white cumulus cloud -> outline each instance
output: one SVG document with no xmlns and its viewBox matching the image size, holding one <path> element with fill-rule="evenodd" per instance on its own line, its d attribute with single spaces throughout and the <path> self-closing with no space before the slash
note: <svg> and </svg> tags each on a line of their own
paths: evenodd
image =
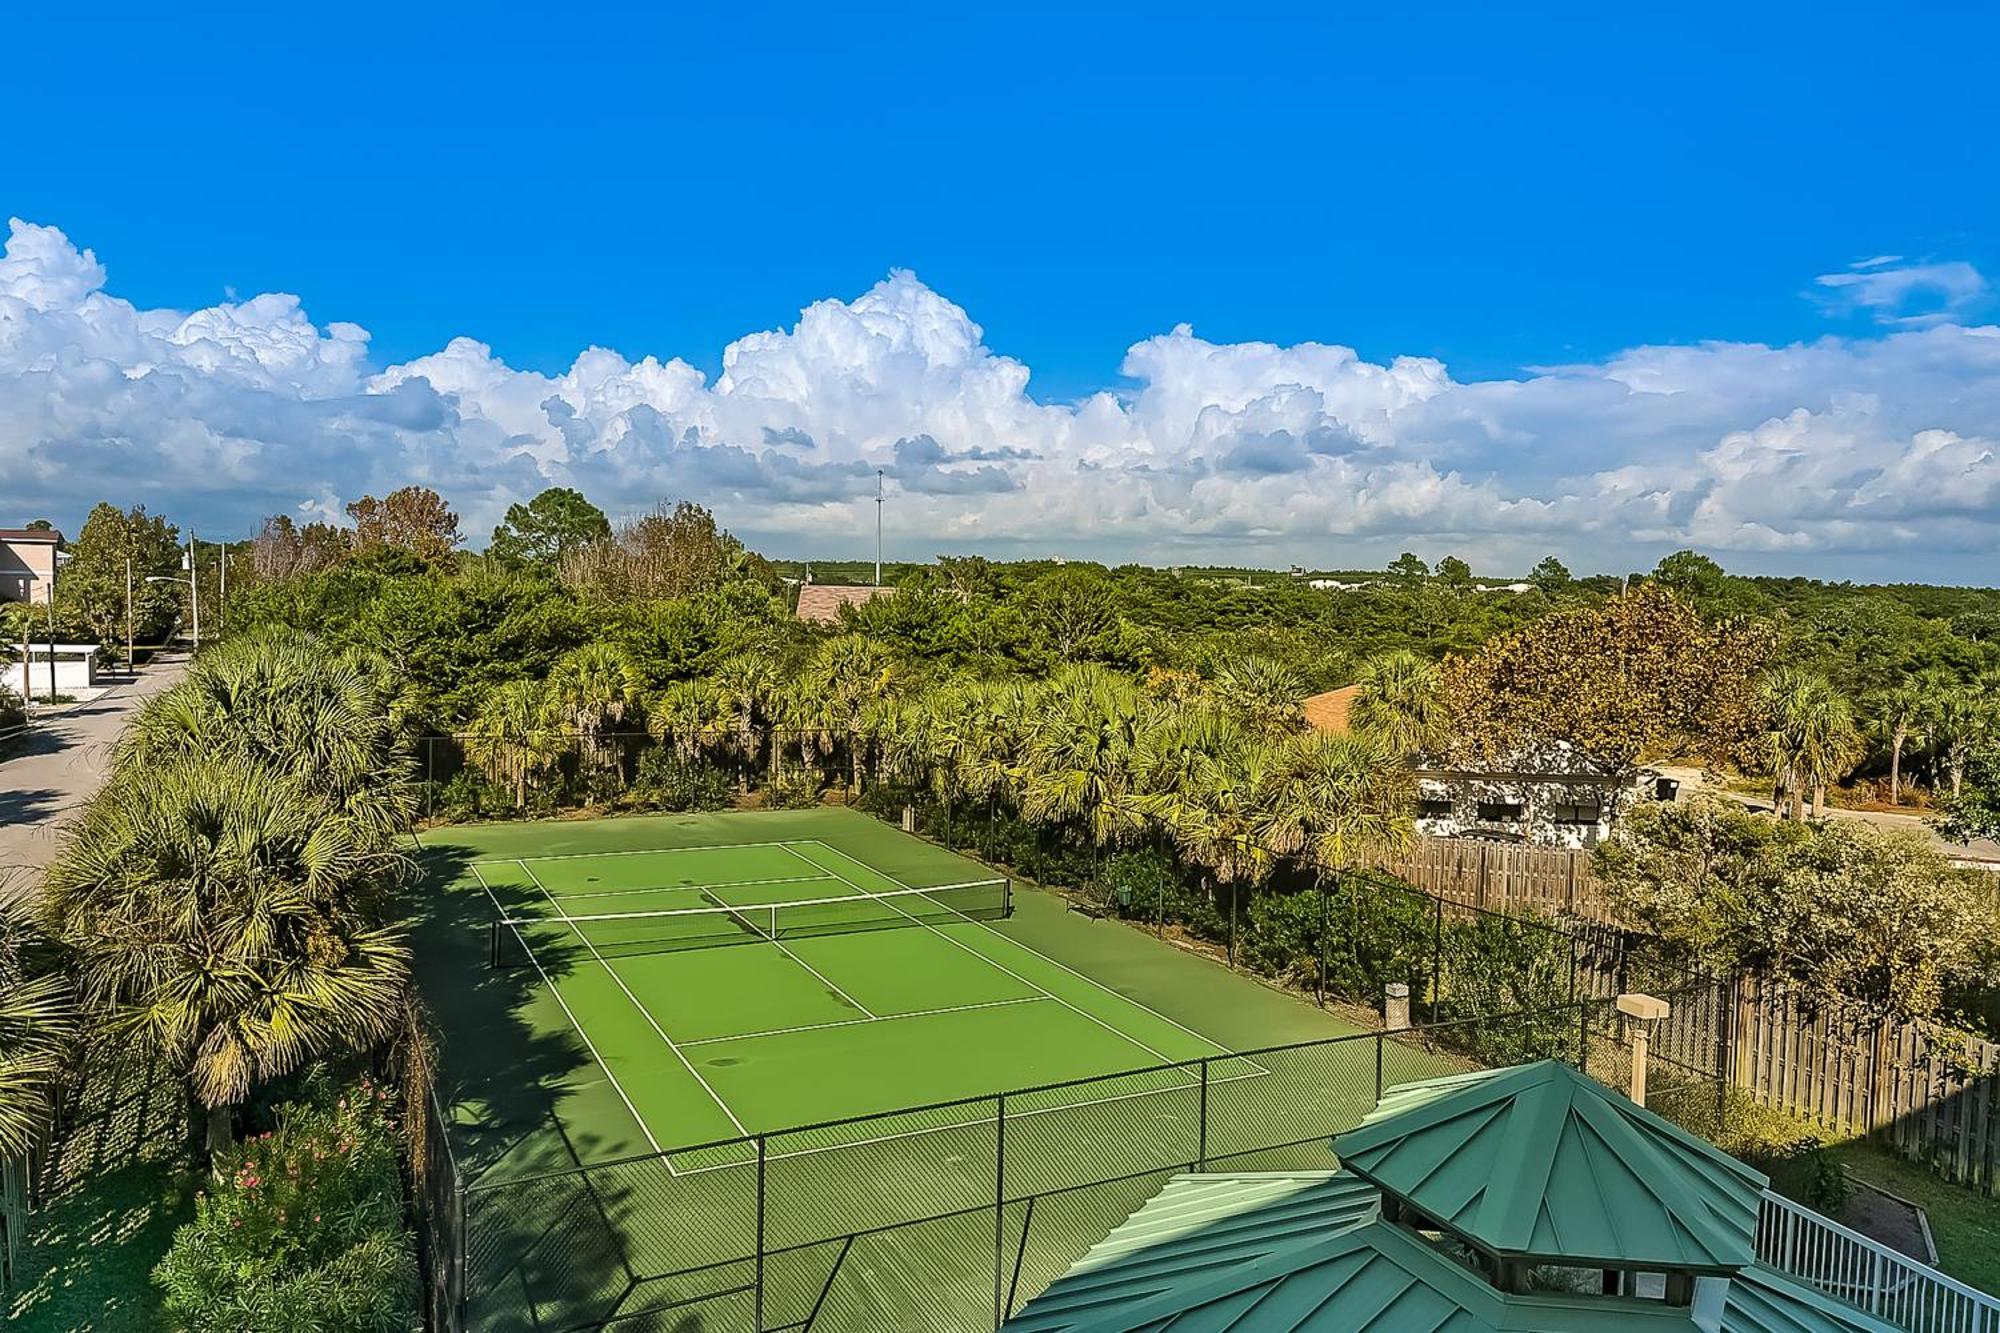
<svg viewBox="0 0 2000 1333">
<path fill-rule="evenodd" d="M 874 472 L 889 477 L 892 548 L 910 556 L 955 550 L 1328 565 L 1382 562 L 1401 550 L 1464 554 L 1486 569 L 1520 568 L 1551 550 L 1581 568 L 1627 568 L 1693 544 L 1736 566 L 1864 577 L 1979 579 L 2000 534 L 2000 330 L 1943 319 L 1985 291 L 1969 265 L 1906 265 L 1889 255 L 1820 280 L 1826 293 L 1896 322 L 1876 336 L 1773 346 L 1733 343 L 1633 348 L 1598 363 L 1538 368 L 1518 379 L 1461 381 L 1430 357 L 1371 363 L 1341 345 L 1212 344 L 1184 325 L 1136 344 L 1124 357 L 1125 384 L 1071 404 L 1037 401 L 1026 364 L 991 351 L 969 313 L 903 271 L 856 298 L 812 303 L 792 328 L 747 334 L 727 347 L 714 382 L 687 363 L 588 348 L 560 375 L 514 369 L 470 337 L 398 366 L 373 363 L 363 327 L 314 323 L 295 297 L 271 293 L 195 311 L 143 310 L 109 293 L 104 266 L 54 228 L 14 221 L 0 265 L 0 524 L 44 515 L 71 524 L 98 498 L 144 503 L 213 535 L 248 532 L 268 512 L 332 515 L 358 495 L 421 482 L 447 495 L 477 541 L 509 504 L 552 484 L 577 485 L 615 515 L 670 497 L 696 497 L 752 541 L 781 554 L 856 551 L 872 540 Z M 1929 317 L 1912 312 L 1923 292 L 1938 305 Z"/>
</svg>

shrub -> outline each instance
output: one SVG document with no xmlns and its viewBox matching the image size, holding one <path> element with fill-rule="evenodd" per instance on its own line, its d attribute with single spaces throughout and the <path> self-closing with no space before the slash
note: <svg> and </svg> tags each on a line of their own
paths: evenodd
<svg viewBox="0 0 2000 1333">
<path fill-rule="evenodd" d="M 668 746 L 657 746 L 640 753 L 631 789 L 633 799 L 648 807 L 673 812 L 707 811 L 728 808 L 732 803 L 729 780 L 722 771 L 711 765 L 685 759 Z"/>
<path fill-rule="evenodd" d="M 819 773 L 810 769 L 799 767 L 790 767 L 783 770 L 764 787 L 764 803 L 770 809 L 799 809 L 820 805 L 824 788 Z"/>
<path fill-rule="evenodd" d="M 249 1333 L 404 1333 L 417 1326 L 417 1271 L 410 1238 L 404 1229 L 392 1090 L 365 1078 L 339 1092 L 316 1080 L 313 1099 L 279 1107 L 277 1128 L 217 1154 L 211 1186 L 197 1195 L 195 1220 L 177 1229 L 168 1252 L 154 1271 L 168 1328 L 179 1330 L 231 1329 Z"/>
</svg>

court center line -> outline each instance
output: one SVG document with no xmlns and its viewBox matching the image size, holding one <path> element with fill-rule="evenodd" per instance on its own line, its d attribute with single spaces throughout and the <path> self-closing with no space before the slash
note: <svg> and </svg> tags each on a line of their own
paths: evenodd
<svg viewBox="0 0 2000 1333">
<path fill-rule="evenodd" d="M 583 931 L 574 925 L 560 903 L 546 888 L 525 862 L 517 862 L 548 900 L 565 923 L 569 923 L 572 931 L 584 944 L 663 1042 L 722 1110 L 741 1135 L 750 1133 L 727 1104 L 674 1043 L 644 1004 L 640 1002 L 614 968 Z"/>
<path fill-rule="evenodd" d="M 1035 982 L 950 936 L 930 923 L 907 912 L 881 894 L 872 894 L 833 867 L 819 866 L 822 870 L 830 871 L 864 897 L 888 902 L 898 912 L 937 935 L 959 949 L 984 962 L 1034 990 L 1038 991 L 1124 1040 L 1148 1052 L 1166 1064 L 1176 1063 L 1173 1058 L 1099 1017 L 1054 994 Z M 819 865 L 790 843 L 781 844 L 808 865 Z M 955 915 L 965 917 L 955 909 L 946 908 Z M 818 846 L 826 847 L 815 840 L 804 840 Z M 891 876 L 883 875 L 895 883 L 902 884 Z M 900 885 L 906 890 L 914 886 Z"/>
<path fill-rule="evenodd" d="M 777 938 L 774 929 L 770 940 L 783 954 L 818 980 L 836 995 L 864 1015 L 867 1020 L 880 1021 L 878 1016 L 855 998 L 798 955 Z"/>
<path fill-rule="evenodd" d="M 605 1076 L 619 1096 L 655 1153 L 663 1152 L 650 1128 L 570 1007 L 516 927 L 509 922 L 508 928 L 513 931 L 523 950 Z M 473 872 L 503 921 L 507 916 L 478 868 L 477 864 L 472 864 Z"/>
<path fill-rule="evenodd" d="M 997 938 L 1087 983 L 1095 988 L 1151 1015 L 1211 1047 L 1219 1054 L 1231 1054 L 1228 1049 L 1203 1034 L 1143 1003 L 1112 989 L 1096 979 L 1074 969 L 1020 941 L 999 932 L 989 924 L 958 912 L 947 905 L 946 909 L 961 917 L 966 923 L 976 926 Z M 866 864 L 837 848 L 816 839 L 799 840 L 809 842 L 858 865 Z M 894 876 L 880 870 L 874 871 L 900 887 L 911 888 Z"/>
<path fill-rule="evenodd" d="M 850 1019 L 733 1034 L 680 1042 L 684 1049 L 700 1046 L 876 1023 L 893 1023 L 901 1020 L 1011 1006 L 1049 1002 L 1049 997 L 1041 994 L 1010 999 L 876 1016 L 862 1019 Z"/>
</svg>

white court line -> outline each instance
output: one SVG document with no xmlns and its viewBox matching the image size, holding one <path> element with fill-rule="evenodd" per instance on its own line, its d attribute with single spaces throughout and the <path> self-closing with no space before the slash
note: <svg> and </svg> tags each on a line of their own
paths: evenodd
<svg viewBox="0 0 2000 1333">
<path fill-rule="evenodd" d="M 733 1034 L 680 1042 L 684 1049 L 707 1045 L 875 1023 L 896 1022 L 902 1020 L 1010 1006 L 1046 1003 L 1049 999 L 1042 994 L 995 1001 L 855 1019 L 837 1020 L 821 1023 Z"/>
<path fill-rule="evenodd" d="M 643 855 L 657 855 L 784 846 L 781 840 L 708 845 L 629 849 L 542 855 L 529 857 L 516 857 L 496 856 L 469 862 L 467 864 L 505 864 L 529 861 L 551 861 L 603 857 Z"/>
<path fill-rule="evenodd" d="M 774 933 L 769 939 L 782 953 L 817 979 L 839 997 L 851 1005 L 870 1021 L 881 1021 L 878 1016 L 794 952 L 781 941 L 776 938 Z"/>
<path fill-rule="evenodd" d="M 740 1134 L 750 1133 L 727 1104 L 679 1049 L 650 1012 L 631 991 L 621 977 L 584 933 L 572 924 L 571 928 L 656 1033 L 727 1116 Z M 546 889 L 525 862 L 518 862 L 566 923 L 570 920 L 559 903 Z"/>
<path fill-rule="evenodd" d="M 789 877 L 659 885 L 636 888 L 593 890 L 553 895 L 564 901 L 625 896 L 648 893 L 698 891 L 712 889 L 806 883 L 831 882 L 835 877 L 830 874 L 815 876 L 793 876 Z"/>
<path fill-rule="evenodd" d="M 831 867 L 819 866 L 821 870 L 828 870 L 864 897 L 888 903 L 912 921 L 931 931 L 957 948 L 977 958 L 1034 990 L 1038 991 L 1124 1040 L 1155 1056 L 1164 1064 L 1177 1063 L 1173 1058 L 1100 1018 L 1056 995 L 1002 964 L 941 931 L 935 926 L 905 911 L 890 898 L 881 894 L 871 894 L 863 887 Z M 808 865 L 818 865 L 788 843 L 783 845 Z M 831 851 L 835 850 L 816 840 L 802 840 Z M 963 913 L 947 908 L 955 915 L 964 917 Z M 894 882 L 900 884 L 894 877 L 885 875 Z M 913 886 L 903 885 L 903 889 L 910 890 Z"/>
<path fill-rule="evenodd" d="M 854 891 L 825 897 L 788 899 L 755 903 L 711 903 L 689 908 L 642 908 L 623 911 L 571 913 L 566 918 L 572 922 L 650 921 L 689 920 L 735 913 L 739 916 L 759 912 L 793 911 L 810 907 L 846 905 L 867 901 L 895 903 L 898 899 L 923 898 L 960 889 L 996 887 L 1004 882 L 998 879 L 871 894 L 835 874 L 827 882 L 841 884 Z M 520 918 L 523 922 L 554 919 L 539 916 Z M 704 886 L 689 886 L 699 893 Z"/>
<path fill-rule="evenodd" d="M 656 1154 L 662 1153 L 661 1147 L 621 1084 L 596 1048 L 584 1026 L 579 1022 L 556 986 L 516 928 L 510 924 L 508 929 L 513 930 L 534 967 L 613 1088 L 618 1094 Z M 475 863 L 471 869 L 502 919 L 505 915 Z M 673 1169 L 670 1159 L 667 1163 L 670 1173 Z"/>
<path fill-rule="evenodd" d="M 1219 1054 L 1232 1054 L 1228 1050 L 1199 1032 L 1144 1004 L 1106 986 L 1095 979 L 1035 949 L 996 930 L 989 924 L 947 908 L 963 918 L 965 923 L 977 926 L 1005 942 L 1093 986 L 1116 999 L 1141 1010 L 1195 1038 Z M 914 887 L 905 884 L 894 876 L 872 868 L 850 855 L 817 839 L 799 840 L 818 846 L 857 865 L 867 868 L 905 889 Z"/>
<path fill-rule="evenodd" d="M 776 1153 L 765 1152 L 767 1162 L 863 1148 L 894 1141 L 991 1125 L 995 1121 L 990 1117 L 958 1121 L 861 1139 L 843 1140 L 818 1146 Z M 1155 1088 L 1072 1102 L 1065 1102 L 1024 1111 L 1008 1110 L 1008 1122 L 1040 1116 L 1195 1090 L 1201 1086 L 1197 1080 L 1175 1087 Z M 707 1166 L 684 1167 L 674 1170 L 678 1177 L 724 1170 L 754 1168 L 754 1161 L 736 1161 Z M 1209 1079 L 1209 1087 L 1214 1088 L 1229 1083 L 1272 1076 L 1271 1071 L 1246 1059 L 1255 1071 Z M 767 1138 L 785 1138 L 788 1132 L 780 1130 L 768 1133 Z M 882 1112 L 879 1118 L 891 1119 L 897 1112 Z M 1120 1075 L 1102 1076 L 1108 1081 Z M 978 1100 L 996 1100 L 990 1097 Z"/>
</svg>

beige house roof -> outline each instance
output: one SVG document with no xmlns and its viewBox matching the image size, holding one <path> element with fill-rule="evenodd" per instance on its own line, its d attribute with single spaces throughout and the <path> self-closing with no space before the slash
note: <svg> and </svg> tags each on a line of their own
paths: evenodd
<svg viewBox="0 0 2000 1333">
<path fill-rule="evenodd" d="M 1360 686 L 1350 685 L 1309 697 L 1302 702 L 1306 722 L 1317 730 L 1337 735 L 1347 733 L 1350 729 L 1349 713 Z"/>
<path fill-rule="evenodd" d="M 797 619 L 808 623 L 825 624 L 837 623 L 842 607 L 861 605 L 894 590 L 888 587 L 864 585 L 856 586 L 806 584 L 800 588 L 796 612 Z"/>
</svg>

